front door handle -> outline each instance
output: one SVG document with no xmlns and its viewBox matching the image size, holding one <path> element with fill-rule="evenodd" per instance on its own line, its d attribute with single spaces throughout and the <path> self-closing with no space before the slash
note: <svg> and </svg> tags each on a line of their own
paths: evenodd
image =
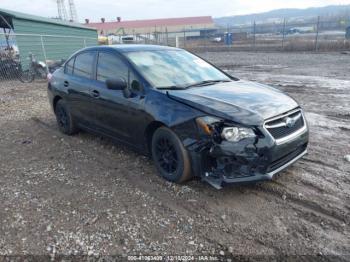
<svg viewBox="0 0 350 262">
<path fill-rule="evenodd" d="M 92 89 L 91 94 L 93 97 L 98 98 L 100 95 L 99 91 L 95 90 L 93 90 Z"/>
<path fill-rule="evenodd" d="M 64 81 L 64 86 L 67 87 L 69 86 L 69 82 L 68 81 Z"/>
</svg>

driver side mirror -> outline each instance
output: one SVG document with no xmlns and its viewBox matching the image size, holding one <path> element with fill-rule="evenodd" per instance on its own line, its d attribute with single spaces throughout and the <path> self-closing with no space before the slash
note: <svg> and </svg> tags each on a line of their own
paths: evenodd
<svg viewBox="0 0 350 262">
<path fill-rule="evenodd" d="M 131 83 L 131 91 L 136 94 L 141 94 L 143 92 L 143 88 L 142 84 L 138 81 L 137 80 L 133 80 Z"/>
<path fill-rule="evenodd" d="M 127 88 L 127 84 L 125 80 L 121 78 L 116 78 L 114 79 L 107 79 L 106 81 L 106 85 L 108 89 L 113 90 L 123 90 Z"/>
</svg>

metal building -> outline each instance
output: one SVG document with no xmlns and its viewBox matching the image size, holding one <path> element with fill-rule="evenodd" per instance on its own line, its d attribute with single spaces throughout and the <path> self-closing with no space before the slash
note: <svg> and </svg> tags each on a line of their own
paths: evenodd
<svg viewBox="0 0 350 262">
<path fill-rule="evenodd" d="M 144 34 L 157 32 L 160 33 L 166 33 L 164 32 L 173 33 L 180 32 L 184 30 L 193 31 L 198 31 L 205 29 L 214 29 L 215 27 L 212 17 L 208 16 L 202 16 L 198 17 L 187 17 L 175 18 L 153 19 L 144 20 L 122 21 L 120 17 L 117 18 L 117 21 L 108 22 L 103 18 L 101 18 L 101 22 L 95 23 L 91 22 L 87 18 L 85 25 L 89 27 L 98 29 L 100 35 L 106 36 L 110 34 L 117 34 L 121 33 L 126 34 Z"/>
<path fill-rule="evenodd" d="M 104 41 L 110 44 L 119 43 L 150 43 L 157 44 L 174 45 L 178 46 L 179 40 L 180 38 L 184 44 L 186 37 L 187 39 L 194 38 L 201 38 L 213 34 L 216 30 L 214 22 L 211 16 L 202 16 L 198 17 L 190 17 L 170 18 L 139 20 L 123 21 L 118 16 L 116 21 L 107 21 L 103 18 L 101 18 L 101 22 L 96 23 L 92 22 L 88 19 L 85 20 L 85 26 L 97 29 L 102 43 Z"/>
<path fill-rule="evenodd" d="M 0 9 L 0 36 L 9 48 L 10 44 L 14 46 L 18 49 L 20 58 L 23 62 L 30 52 L 31 53 L 35 54 L 36 58 L 43 61 L 65 59 L 74 52 L 84 47 L 88 46 L 97 45 L 98 41 L 97 31 L 94 29 L 86 27 L 76 23 L 68 22 L 31 15 L 3 9 Z"/>
</svg>

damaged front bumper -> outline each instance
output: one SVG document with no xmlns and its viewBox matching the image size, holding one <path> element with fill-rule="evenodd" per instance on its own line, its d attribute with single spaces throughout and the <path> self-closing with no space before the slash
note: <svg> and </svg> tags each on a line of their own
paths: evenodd
<svg viewBox="0 0 350 262">
<path fill-rule="evenodd" d="M 222 188 L 223 184 L 242 183 L 257 182 L 261 181 L 270 180 L 272 179 L 274 175 L 282 171 L 302 157 L 306 154 L 307 154 L 307 149 L 305 148 L 306 149 L 299 154 L 298 154 L 287 162 L 272 171 L 263 174 L 261 173 L 253 173 L 252 175 L 246 176 L 228 176 L 223 174 L 221 175 L 215 175 L 213 176 L 214 173 L 208 172 L 205 173 L 204 177 L 202 177 L 202 179 L 218 189 Z"/>
<path fill-rule="evenodd" d="M 302 133 L 290 140 L 283 143 L 277 143 L 272 137 L 265 133 L 263 136 L 257 139 L 251 138 L 244 139 L 236 143 L 227 141 L 223 141 L 218 143 L 207 141 L 200 141 L 187 146 L 191 156 L 193 171 L 196 175 L 219 190 L 224 184 L 257 182 L 267 180 L 271 180 L 275 174 L 283 170 L 305 155 L 307 153 L 308 135 L 308 128 Z M 261 132 L 266 132 L 262 128 Z"/>
</svg>

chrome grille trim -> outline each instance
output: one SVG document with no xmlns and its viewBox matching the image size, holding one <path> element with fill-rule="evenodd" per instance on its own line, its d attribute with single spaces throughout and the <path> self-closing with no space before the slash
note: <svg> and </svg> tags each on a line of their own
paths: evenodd
<svg viewBox="0 0 350 262">
<path fill-rule="evenodd" d="M 307 126 L 303 111 L 301 109 L 297 109 L 287 113 L 271 118 L 265 121 L 263 127 L 264 129 L 267 133 L 276 143 L 278 145 L 285 143 L 294 139 L 298 137 L 302 134 L 307 131 Z M 285 126 L 285 124 L 281 123 L 273 125 L 268 125 L 268 123 L 281 119 L 281 120 L 286 117 L 294 114 L 298 112 L 300 112 L 300 114 L 296 116 L 294 116 L 295 120 L 298 120 L 301 116 L 303 119 L 303 126 L 299 129 L 292 133 L 284 137 L 276 139 L 272 135 L 269 131 L 268 128 L 276 128 Z"/>
<path fill-rule="evenodd" d="M 269 129 L 271 129 L 281 127 L 286 127 L 286 126 L 285 122 L 282 122 L 274 125 L 270 125 L 266 124 L 266 128 Z M 293 117 L 291 117 L 295 122 L 302 116 L 301 112 L 299 112 L 299 114 Z M 273 122 L 274 120 L 270 121 L 267 122 Z M 289 115 L 295 114 L 293 113 Z M 277 120 L 280 119 L 279 117 Z M 288 114 L 287 116 L 289 116 Z M 283 116 L 282 118 L 284 118 Z"/>
</svg>

